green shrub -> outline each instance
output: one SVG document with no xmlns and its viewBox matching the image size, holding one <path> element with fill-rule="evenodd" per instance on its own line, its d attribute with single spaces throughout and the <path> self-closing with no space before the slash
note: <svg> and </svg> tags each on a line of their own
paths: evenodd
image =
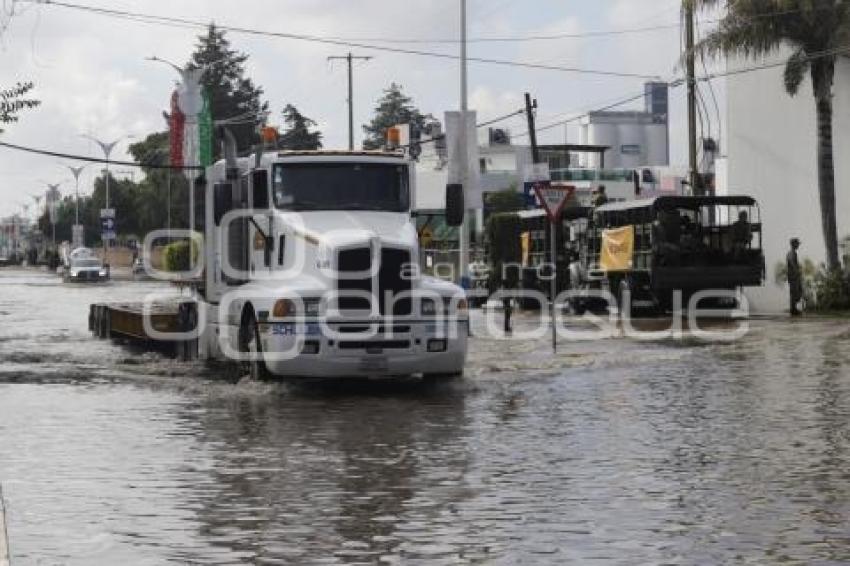
<svg viewBox="0 0 850 566">
<path fill-rule="evenodd" d="M 189 240 L 180 240 L 170 244 L 165 247 L 163 255 L 163 266 L 165 271 L 171 272 L 190 271 L 196 264 L 198 258 L 199 246 L 197 242 L 192 242 L 191 251 L 191 261 L 190 258 L 190 244 Z"/>
<path fill-rule="evenodd" d="M 829 272 L 823 266 L 816 275 L 814 284 L 815 290 L 815 295 L 814 310 L 821 311 L 843 311 L 850 310 L 850 272 L 844 269 L 840 269 Z"/>
</svg>

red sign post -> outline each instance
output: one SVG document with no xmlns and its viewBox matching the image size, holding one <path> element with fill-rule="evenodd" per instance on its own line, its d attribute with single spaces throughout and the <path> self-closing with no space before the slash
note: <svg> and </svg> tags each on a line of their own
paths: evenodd
<svg viewBox="0 0 850 566">
<path fill-rule="evenodd" d="M 550 181 L 536 181 L 533 186 L 537 199 L 546 211 L 550 222 L 550 261 L 552 272 L 550 282 L 550 312 L 552 328 L 552 340 L 553 352 L 557 352 L 556 310 L 555 302 L 557 287 L 556 283 L 557 269 L 556 234 L 556 225 L 560 220 L 562 211 L 566 203 L 575 192 L 575 186 L 552 185 Z"/>
</svg>

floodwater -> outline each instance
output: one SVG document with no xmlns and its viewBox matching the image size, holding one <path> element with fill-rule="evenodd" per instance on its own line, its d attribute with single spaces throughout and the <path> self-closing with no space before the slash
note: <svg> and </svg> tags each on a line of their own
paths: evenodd
<svg viewBox="0 0 850 566">
<path fill-rule="evenodd" d="M 72 287 L 43 272 L 0 269 L 0 479 L 5 497 L 13 566 L 117 564 L 586 564 L 848 563 L 850 548 L 850 326 L 841 320 L 756 320 L 743 340 L 711 345 L 693 339 L 644 341 L 626 338 L 564 343 L 554 358 L 547 338 L 508 342 L 482 337 L 474 338 L 466 378 L 441 385 L 376 383 L 310 385 L 237 383 L 218 378 L 218 370 L 138 353 L 88 337 L 86 322 L 88 303 L 168 289 L 153 282 Z"/>
</svg>

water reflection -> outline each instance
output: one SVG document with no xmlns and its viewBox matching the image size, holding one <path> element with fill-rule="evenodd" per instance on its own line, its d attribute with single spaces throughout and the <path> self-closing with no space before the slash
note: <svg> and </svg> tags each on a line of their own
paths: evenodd
<svg viewBox="0 0 850 566">
<path fill-rule="evenodd" d="M 412 514 L 425 520 L 457 502 L 456 490 L 447 498 L 432 484 L 434 472 L 462 478 L 467 467 L 468 454 L 458 440 L 465 437 L 465 397 L 461 388 L 412 384 L 399 387 L 363 383 L 341 389 L 330 385 L 287 388 L 267 397 L 219 401 L 205 407 L 201 417 L 202 437 L 211 459 L 209 485 L 197 500 L 200 532 L 211 544 L 225 546 L 232 556 L 253 560 L 272 557 L 297 559 L 315 555 L 316 549 L 344 558 L 372 560 L 395 553 L 401 541 L 395 531 L 408 525 Z"/>
</svg>

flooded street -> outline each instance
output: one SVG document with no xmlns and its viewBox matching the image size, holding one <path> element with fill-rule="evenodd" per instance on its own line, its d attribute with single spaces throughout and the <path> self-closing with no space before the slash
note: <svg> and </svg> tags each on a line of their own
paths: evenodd
<svg viewBox="0 0 850 566">
<path fill-rule="evenodd" d="M 626 339 L 564 343 L 554 358 L 547 337 L 532 342 L 474 338 L 465 379 L 439 385 L 372 383 L 314 385 L 231 383 L 199 364 L 182 363 L 90 338 L 86 325 L 89 302 L 130 299 L 150 291 L 170 291 L 158 282 L 71 286 L 44 272 L 0 269 L 0 482 L 5 496 L 12 565 L 409 563 L 564 564 L 848 563 L 850 553 L 850 327 L 842 320 L 755 320 L 745 338 L 730 344 L 705 344 L 695 340 L 644 342 Z"/>
</svg>

